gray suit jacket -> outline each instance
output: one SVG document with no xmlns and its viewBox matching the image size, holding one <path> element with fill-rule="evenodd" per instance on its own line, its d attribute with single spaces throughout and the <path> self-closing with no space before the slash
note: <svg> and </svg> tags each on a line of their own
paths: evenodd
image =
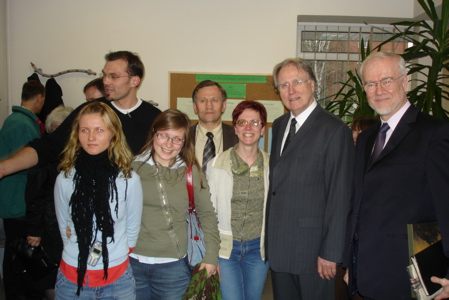
<svg viewBox="0 0 449 300">
<path fill-rule="evenodd" d="M 233 126 L 227 125 L 229 124 L 222 123 L 223 139 L 223 151 L 225 151 L 230 148 L 234 146 L 235 144 L 239 142 L 238 138 L 235 134 Z M 196 129 L 198 125 L 198 123 L 191 127 L 191 134 L 193 134 L 195 138 L 194 139 L 195 144 L 196 142 Z"/>
<path fill-rule="evenodd" d="M 334 262 L 342 262 L 346 218 L 348 213 L 351 189 L 354 144 L 350 130 L 338 117 L 326 111 L 318 105 L 297 132 L 282 155 L 280 155 L 283 136 L 291 114 L 287 113 L 274 121 L 272 129 L 273 138 L 270 160 L 270 185 L 267 208 L 267 243 L 266 247 L 268 259 L 273 270 L 279 272 L 285 272 L 295 274 L 317 274 L 317 261 L 318 257 Z"/>
</svg>

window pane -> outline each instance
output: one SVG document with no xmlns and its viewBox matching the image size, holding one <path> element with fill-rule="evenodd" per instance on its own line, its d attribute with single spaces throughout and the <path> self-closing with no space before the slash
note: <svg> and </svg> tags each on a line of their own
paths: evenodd
<svg viewBox="0 0 449 300">
<path fill-rule="evenodd" d="M 370 41 L 374 44 L 377 45 L 391 37 L 391 34 L 381 33 L 357 32 L 339 32 L 313 31 L 305 30 L 301 32 L 301 52 L 311 52 L 344 53 L 359 53 L 359 45 L 361 40 Z M 405 40 L 401 39 L 397 39 L 390 43 L 391 44 L 401 43 Z M 390 49 L 391 45 L 386 47 Z"/>
<path fill-rule="evenodd" d="M 355 74 L 361 60 L 360 53 L 360 44 L 363 38 L 365 49 L 369 44 L 372 50 L 381 43 L 389 39 L 397 30 L 393 27 L 389 25 L 384 25 L 368 26 L 365 24 L 335 24 L 313 23 L 302 23 L 298 22 L 298 29 L 297 56 L 308 61 L 312 66 L 318 81 L 315 88 L 315 98 L 318 100 L 323 99 L 327 99 L 331 100 L 330 96 L 335 94 L 342 88 L 342 83 L 347 81 L 348 77 L 347 72 L 351 71 Z M 393 51 L 397 53 L 403 53 L 407 45 L 406 41 L 401 38 L 390 42 L 381 48 L 385 51 Z"/>
<path fill-rule="evenodd" d="M 318 82 L 315 87 L 315 99 L 319 100 L 321 99 L 328 98 L 328 96 L 336 94 L 340 90 L 342 86 L 341 82 L 345 82 L 348 78 L 347 73 L 348 70 L 353 70 L 359 67 L 357 61 L 319 60 L 307 60 L 313 69 Z"/>
</svg>

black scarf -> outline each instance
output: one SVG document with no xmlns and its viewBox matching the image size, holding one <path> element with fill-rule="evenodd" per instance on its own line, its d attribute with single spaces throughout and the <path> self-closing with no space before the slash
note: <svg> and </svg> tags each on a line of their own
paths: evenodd
<svg viewBox="0 0 449 300">
<path fill-rule="evenodd" d="M 78 285 L 77 294 L 79 297 L 80 292 L 87 268 L 87 261 L 90 249 L 96 240 L 98 230 L 102 231 L 102 256 L 104 268 L 104 278 L 107 279 L 108 259 L 107 239 L 109 236 L 114 243 L 114 224 L 109 203 L 115 201 L 115 212 L 118 217 L 118 196 L 116 183 L 116 179 L 119 173 L 117 166 L 109 161 L 107 150 L 97 155 L 89 155 L 82 148 L 75 162 L 74 191 L 71 197 L 70 204 L 72 209 L 71 214 L 78 240 L 79 255 L 78 256 L 78 276 L 77 281 Z M 92 235 L 95 230 L 95 236 Z"/>
</svg>

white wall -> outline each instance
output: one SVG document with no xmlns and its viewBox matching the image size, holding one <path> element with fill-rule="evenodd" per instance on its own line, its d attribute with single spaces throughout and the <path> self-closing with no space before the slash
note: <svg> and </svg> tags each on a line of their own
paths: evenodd
<svg viewBox="0 0 449 300">
<path fill-rule="evenodd" d="M 7 0 L 10 6 L 11 34 L 11 73 L 10 84 L 14 105 L 19 103 L 21 85 L 32 72 L 29 62 L 33 62 L 45 72 L 50 73 L 72 68 L 87 68 L 100 73 L 104 63 L 104 54 L 112 50 L 129 50 L 139 53 L 146 67 L 146 77 L 139 92 L 140 97 L 157 101 L 161 110 L 169 106 L 169 88 L 168 71 L 242 73 L 270 73 L 274 65 L 285 58 L 295 56 L 296 50 L 296 25 L 297 15 L 338 15 L 410 18 L 414 16 L 414 0 L 379 0 L 375 2 L 368 0 L 228 0 L 224 1 L 208 0 L 169 0 L 165 1 L 143 0 L 80 0 L 74 1 L 36 0 Z M 94 77 L 83 74 L 70 74 L 56 78 L 62 88 L 66 105 L 76 106 L 84 101 L 82 87 Z"/>
<path fill-rule="evenodd" d="M 414 1 L 414 17 L 415 17 L 419 20 L 420 20 L 427 17 L 424 10 L 422 8 L 418 1 Z M 434 3 L 436 7 L 440 6 L 441 5 L 443 0 L 433 0 Z M 440 11 L 442 9 L 437 9 L 437 11 Z M 425 1 L 426 3 L 427 5 L 427 1 Z"/>
</svg>

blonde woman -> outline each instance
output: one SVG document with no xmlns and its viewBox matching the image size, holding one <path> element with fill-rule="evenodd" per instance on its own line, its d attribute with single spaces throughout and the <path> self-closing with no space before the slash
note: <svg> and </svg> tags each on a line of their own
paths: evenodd
<svg viewBox="0 0 449 300">
<path fill-rule="evenodd" d="M 63 157 L 60 166 L 61 172 L 58 176 L 55 187 L 55 200 L 56 212 L 64 247 L 56 284 L 55 294 L 57 299 L 135 299 L 135 283 L 129 264 L 128 254 L 135 246 L 139 230 L 142 207 L 142 191 L 139 176 L 133 172 L 130 166 L 133 157 L 122 132 L 120 120 L 110 107 L 100 102 L 91 102 L 82 108 L 74 121 L 68 143 L 62 153 Z M 66 234 L 66 227 L 70 228 L 71 235 L 69 239 Z"/>
</svg>

